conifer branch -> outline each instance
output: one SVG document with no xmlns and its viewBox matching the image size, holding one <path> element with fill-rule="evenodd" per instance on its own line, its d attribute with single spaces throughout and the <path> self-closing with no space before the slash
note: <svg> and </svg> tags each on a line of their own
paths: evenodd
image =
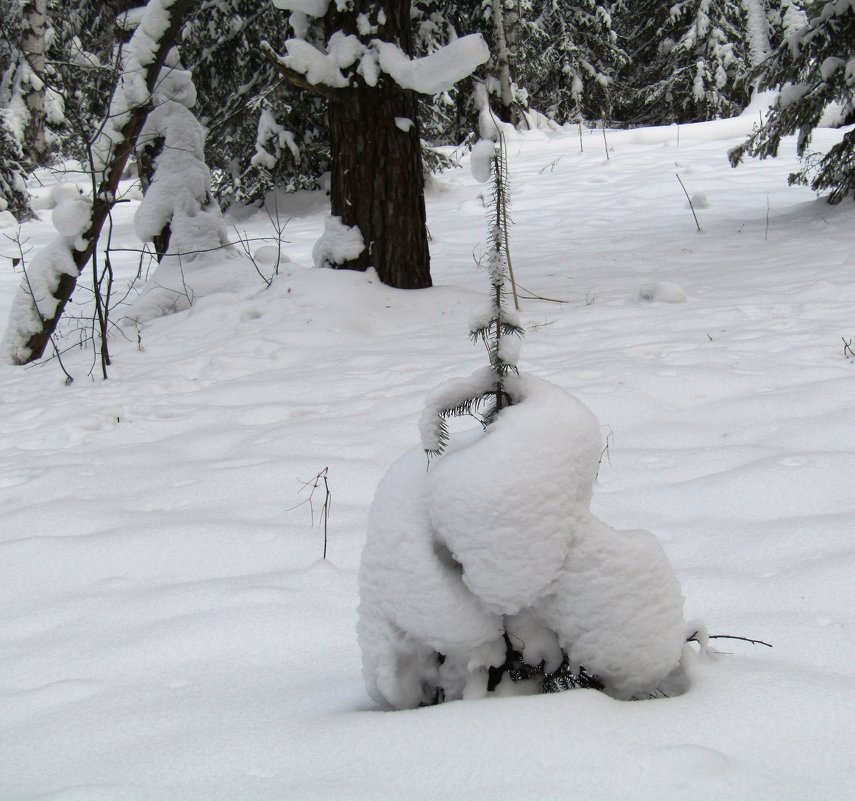
<svg viewBox="0 0 855 801">
<path fill-rule="evenodd" d="M 261 53 L 288 84 L 295 88 L 321 95 L 332 101 L 338 102 L 338 90 L 329 86 L 311 83 L 304 75 L 286 66 L 279 55 L 275 52 L 270 44 L 263 41 L 260 46 Z"/>
</svg>

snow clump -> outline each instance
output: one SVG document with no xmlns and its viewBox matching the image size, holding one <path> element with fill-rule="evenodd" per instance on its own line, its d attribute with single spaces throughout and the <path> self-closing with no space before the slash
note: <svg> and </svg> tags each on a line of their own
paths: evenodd
<svg viewBox="0 0 855 801">
<path fill-rule="evenodd" d="M 62 236 L 75 239 L 75 248 L 79 250 L 85 250 L 86 244 L 81 235 L 90 228 L 92 223 L 92 203 L 90 197 L 79 196 L 62 200 L 52 211 L 52 221 L 55 228 Z"/>
<path fill-rule="evenodd" d="M 684 303 L 688 299 L 685 290 L 676 283 L 667 281 L 659 281 L 652 283 L 646 284 L 641 287 L 638 295 L 640 300 L 649 302 L 672 303 Z"/>
<path fill-rule="evenodd" d="M 360 600 L 358 629 L 367 693 L 381 706 L 410 708 L 439 701 L 483 697 L 491 689 L 502 695 L 531 692 L 533 681 L 515 683 L 506 672 L 498 686 L 490 687 L 490 672 L 507 661 L 506 643 L 511 641 L 541 678 L 564 665 L 595 677 L 609 695 L 623 700 L 653 695 L 669 675 L 679 675 L 684 636 L 683 600 L 680 588 L 659 542 L 647 532 L 614 530 L 591 514 L 589 507 L 601 452 L 600 425 L 584 405 L 552 384 L 526 376 L 507 375 L 504 388 L 512 402 L 486 428 L 456 436 L 427 470 L 424 449 L 413 449 L 393 465 L 379 484 L 371 510 L 359 576 Z M 464 380 L 466 388 L 449 382 L 431 395 L 421 423 L 423 441 L 433 442 L 437 408 L 489 382 L 489 369 Z"/>
<path fill-rule="evenodd" d="M 346 226 L 341 221 L 341 217 L 331 216 L 325 220 L 325 232 L 313 247 L 313 261 L 316 267 L 324 267 L 340 265 L 357 258 L 365 249 L 364 239 L 357 226 Z"/>
<path fill-rule="evenodd" d="M 470 155 L 470 167 L 472 175 L 478 183 L 485 183 L 490 180 L 491 174 L 491 165 L 496 153 L 496 146 L 495 142 L 489 139 L 479 139 L 472 148 Z"/>
</svg>

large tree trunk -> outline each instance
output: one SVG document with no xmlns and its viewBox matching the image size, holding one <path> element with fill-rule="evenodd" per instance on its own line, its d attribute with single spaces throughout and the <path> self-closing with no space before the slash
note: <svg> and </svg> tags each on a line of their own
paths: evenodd
<svg viewBox="0 0 855 801">
<path fill-rule="evenodd" d="M 367 248 L 359 257 L 340 266 L 361 271 L 373 265 L 382 283 L 398 288 L 423 288 L 431 286 L 424 194 L 424 179 L 415 93 L 397 86 L 388 76 L 382 76 L 375 87 L 367 86 L 361 76 L 357 76 L 352 87 L 339 90 L 329 105 L 332 164 L 331 191 L 331 210 L 345 225 L 358 227 Z M 396 43 L 409 55 L 413 54 L 409 0 L 358 0 L 351 11 L 338 12 L 334 3 L 326 19 L 328 35 L 338 30 L 357 35 L 357 15 L 364 12 L 376 25 L 379 10 L 385 14 L 385 23 L 378 26 L 378 32 L 369 36 Z"/>
</svg>

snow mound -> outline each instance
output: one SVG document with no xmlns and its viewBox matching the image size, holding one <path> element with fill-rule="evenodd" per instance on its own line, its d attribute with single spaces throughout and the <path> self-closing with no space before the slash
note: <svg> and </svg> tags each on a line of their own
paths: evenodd
<svg viewBox="0 0 855 801">
<path fill-rule="evenodd" d="M 255 250 L 253 254 L 253 259 L 260 264 L 268 266 L 289 262 L 291 261 L 290 257 L 278 247 L 274 245 L 263 245 Z"/>
<path fill-rule="evenodd" d="M 365 245 L 358 227 L 354 226 L 344 226 L 339 216 L 330 216 L 325 221 L 325 232 L 313 247 L 313 261 L 316 267 L 325 267 L 339 265 L 356 258 L 364 251 Z"/>
<path fill-rule="evenodd" d="M 652 694 L 668 676 L 679 669 L 684 633 L 681 590 L 659 543 L 646 532 L 617 532 L 591 515 L 589 508 L 601 447 L 598 422 L 583 404 L 549 383 L 529 377 L 508 376 L 504 387 L 513 401 L 488 428 L 456 436 L 428 471 L 424 451 L 415 449 L 393 464 L 379 485 L 371 509 L 359 576 L 360 596 L 358 631 L 367 690 L 376 703 L 404 709 L 437 701 L 482 697 L 488 690 L 489 668 L 502 666 L 506 658 L 505 633 L 530 665 L 553 673 L 567 659 L 572 667 L 596 676 L 614 698 L 633 698 Z M 451 381 L 429 396 L 428 411 L 435 416 L 435 405 L 451 392 Z M 501 681 L 502 694 L 528 692 L 533 688 Z"/>
<path fill-rule="evenodd" d="M 363 654 L 363 667 L 368 692 L 376 702 L 400 708 L 413 707 L 431 700 L 434 688 L 440 685 L 436 653 L 444 653 L 450 670 L 449 656 L 466 653 L 496 640 L 501 642 L 502 624 L 500 616 L 486 609 L 463 583 L 459 566 L 435 536 L 429 517 L 426 457 L 422 448 L 415 448 L 393 464 L 378 486 L 369 516 L 368 535 L 361 562 L 358 636 Z M 485 665 L 474 663 L 469 671 L 454 667 L 460 698 L 468 680 L 477 683 Z"/>
<path fill-rule="evenodd" d="M 581 667 L 602 680 L 608 693 L 619 698 L 632 698 L 653 691 L 662 680 L 678 666 L 684 640 L 683 601 L 681 590 L 660 544 L 650 533 L 643 531 L 617 531 L 590 514 L 578 527 L 576 544 L 549 593 L 537 607 L 536 613 L 546 626 L 557 633 L 559 645 L 565 650 L 574 669 Z"/>
<path fill-rule="evenodd" d="M 573 542 L 579 517 L 590 503 L 601 447 L 598 422 L 586 407 L 553 385 L 535 379 L 511 377 L 506 388 L 520 400 L 506 410 L 474 441 L 456 449 L 453 444 L 427 475 L 430 520 L 437 535 L 464 567 L 463 582 L 489 607 L 503 614 L 513 614 L 534 603 L 554 580 Z M 484 531 L 490 532 L 486 543 Z"/>
<path fill-rule="evenodd" d="M 643 285 L 640 289 L 638 296 L 641 301 L 667 303 L 682 303 L 686 302 L 687 298 L 686 292 L 677 283 L 666 281 L 660 281 Z"/>
<path fill-rule="evenodd" d="M 219 207 L 210 193 L 211 175 L 204 161 L 204 146 L 205 132 L 192 113 L 179 102 L 167 100 L 151 112 L 140 135 L 138 147 L 142 149 L 162 145 L 155 161 L 155 172 L 134 217 L 134 230 L 143 242 L 152 242 L 169 224 L 171 231 L 169 246 L 170 252 L 186 254 L 185 258 L 191 261 L 196 251 L 214 248 L 225 243 L 226 235 Z"/>
</svg>

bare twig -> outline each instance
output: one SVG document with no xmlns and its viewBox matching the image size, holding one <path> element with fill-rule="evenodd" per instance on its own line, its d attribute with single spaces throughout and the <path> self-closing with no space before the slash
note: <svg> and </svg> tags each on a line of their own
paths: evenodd
<svg viewBox="0 0 855 801">
<path fill-rule="evenodd" d="M 564 156 L 559 156 L 538 171 L 538 174 L 543 174 L 548 168 L 551 174 Z"/>
<path fill-rule="evenodd" d="M 605 440 L 605 444 L 601 452 L 598 462 L 597 478 L 599 474 L 599 468 L 602 464 L 604 457 L 610 466 L 611 465 L 610 456 L 610 447 L 614 440 L 613 430 L 609 426 L 605 426 L 608 430 Z"/>
<path fill-rule="evenodd" d="M 769 226 L 770 218 L 770 204 L 769 195 L 767 192 L 767 203 L 765 223 L 765 231 L 764 240 L 768 241 Z"/>
<path fill-rule="evenodd" d="M 760 645 L 771 648 L 774 647 L 769 643 L 763 641 L 745 637 L 733 635 L 704 635 L 706 639 L 710 640 L 715 639 L 727 639 L 743 641 L 756 645 Z M 700 642 L 698 635 L 702 632 L 698 631 L 694 631 L 691 635 L 686 638 L 686 642 Z"/>
<path fill-rule="evenodd" d="M 328 483 L 328 467 L 325 467 L 311 479 L 302 483 L 302 487 L 299 492 L 309 489 L 309 496 L 304 500 L 286 510 L 291 511 L 308 503 L 310 509 L 312 525 L 314 525 L 314 510 L 313 499 L 315 491 L 322 485 L 324 492 L 324 498 L 321 510 L 321 518 L 323 526 L 324 536 L 323 558 L 327 559 L 328 531 L 328 523 L 331 507 L 332 498 Z"/>
<path fill-rule="evenodd" d="M 696 225 L 698 233 L 702 231 L 701 230 L 691 197 L 689 195 L 683 182 L 678 173 L 675 173 L 676 177 L 680 184 L 689 203 Z"/>
</svg>

